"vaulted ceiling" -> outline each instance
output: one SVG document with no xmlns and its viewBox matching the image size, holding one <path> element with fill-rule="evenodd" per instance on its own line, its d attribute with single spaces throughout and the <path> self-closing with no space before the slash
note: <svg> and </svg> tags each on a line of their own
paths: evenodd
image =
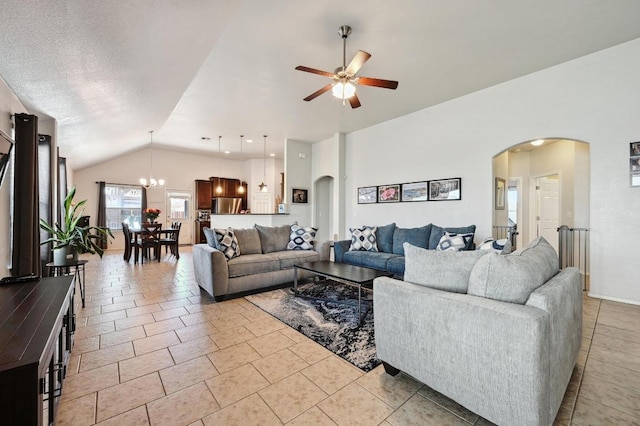
<svg viewBox="0 0 640 426">
<path fill-rule="evenodd" d="M 386 1 L 288 0 L 86 0 L 3 0 L 0 30 L 0 75 L 32 114 L 57 119 L 59 149 L 76 170 L 150 145 L 149 130 L 155 130 L 153 146 L 216 156 L 218 136 L 222 136 L 220 149 L 231 151 L 232 158 L 238 158 L 241 134 L 255 142 L 244 146 L 244 157 L 262 157 L 264 134 L 268 135 L 267 150 L 281 157 L 285 138 L 317 143 L 339 132 L 350 132 L 388 120 L 640 37 L 640 0 L 522 0 L 514 1 L 480 0 L 471 1 L 413 0 Z M 301 100 L 330 81 L 325 77 L 293 70 L 298 64 L 333 72 L 342 62 L 342 44 L 337 28 L 346 24 L 354 29 L 347 42 L 347 62 L 359 48 L 373 54 L 358 75 L 400 81 L 397 90 L 358 86 L 361 109 L 346 108 L 329 92 L 308 103 Z"/>
</svg>

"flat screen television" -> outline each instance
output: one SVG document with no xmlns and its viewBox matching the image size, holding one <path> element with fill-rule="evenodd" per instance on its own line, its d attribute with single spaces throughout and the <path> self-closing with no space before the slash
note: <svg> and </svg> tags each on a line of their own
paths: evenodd
<svg viewBox="0 0 640 426">
<path fill-rule="evenodd" d="M 10 160 L 13 147 L 14 143 L 13 139 L 0 129 L 0 186 L 1 186 Z"/>
</svg>

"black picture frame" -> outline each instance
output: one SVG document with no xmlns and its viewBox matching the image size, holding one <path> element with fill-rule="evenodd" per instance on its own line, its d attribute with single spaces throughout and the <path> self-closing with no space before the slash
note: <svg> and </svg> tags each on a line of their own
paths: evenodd
<svg viewBox="0 0 640 426">
<path fill-rule="evenodd" d="M 419 182 L 415 182 L 403 183 L 401 186 L 401 202 L 410 202 L 429 201 L 429 181 L 421 181 Z"/>
<path fill-rule="evenodd" d="M 307 204 L 308 202 L 308 189 L 302 188 L 292 188 L 291 200 L 292 204 Z"/>
<path fill-rule="evenodd" d="M 429 195 L 429 201 L 457 201 L 461 200 L 462 189 L 461 186 L 461 177 L 453 178 L 434 180 L 429 181 L 428 191 Z"/>
<path fill-rule="evenodd" d="M 495 210 L 504 210 L 506 205 L 506 182 L 504 178 L 495 177 L 495 204 L 494 206 Z"/>
<path fill-rule="evenodd" d="M 378 203 L 394 203 L 400 201 L 400 184 L 391 184 L 385 185 L 378 186 L 378 192 L 377 190 L 378 198 Z"/>
<path fill-rule="evenodd" d="M 371 186 L 367 187 L 358 187 L 358 204 L 374 204 L 378 202 L 378 186 Z"/>
</svg>

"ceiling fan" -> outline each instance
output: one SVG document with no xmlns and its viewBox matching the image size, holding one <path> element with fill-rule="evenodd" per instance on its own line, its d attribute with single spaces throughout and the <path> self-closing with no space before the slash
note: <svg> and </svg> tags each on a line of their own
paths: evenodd
<svg viewBox="0 0 640 426">
<path fill-rule="evenodd" d="M 346 65 L 346 41 L 352 30 L 350 26 L 344 25 L 339 28 L 338 32 L 343 40 L 343 64 L 332 73 L 304 66 L 298 66 L 294 69 L 324 76 L 333 79 L 333 82 L 321 88 L 304 99 L 304 101 L 310 101 L 331 89 L 334 96 L 342 99 L 344 106 L 348 100 L 352 108 L 359 108 L 361 104 L 357 95 L 355 85 L 373 86 L 395 90 L 398 85 L 398 81 L 387 80 L 365 77 L 360 77 L 356 75 L 360 69 L 371 56 L 369 53 L 359 50 L 348 65 Z"/>
</svg>

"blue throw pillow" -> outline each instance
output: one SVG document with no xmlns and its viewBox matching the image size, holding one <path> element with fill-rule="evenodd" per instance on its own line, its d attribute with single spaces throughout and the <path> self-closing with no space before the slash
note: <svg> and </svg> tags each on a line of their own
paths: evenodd
<svg viewBox="0 0 640 426">
<path fill-rule="evenodd" d="M 220 250 L 220 247 L 217 240 L 214 230 L 208 227 L 204 227 L 203 230 L 207 243 L 211 248 L 214 248 Z"/>
<path fill-rule="evenodd" d="M 378 226 L 376 232 L 376 241 L 377 247 L 379 252 L 393 253 L 393 235 L 396 228 L 396 223 L 392 223 L 384 226 Z"/>
<path fill-rule="evenodd" d="M 407 242 L 417 247 L 427 249 L 429 245 L 432 223 L 425 226 L 417 228 L 396 228 L 393 235 L 393 253 L 399 255 L 404 256 L 404 252 L 403 243 Z"/>
</svg>

